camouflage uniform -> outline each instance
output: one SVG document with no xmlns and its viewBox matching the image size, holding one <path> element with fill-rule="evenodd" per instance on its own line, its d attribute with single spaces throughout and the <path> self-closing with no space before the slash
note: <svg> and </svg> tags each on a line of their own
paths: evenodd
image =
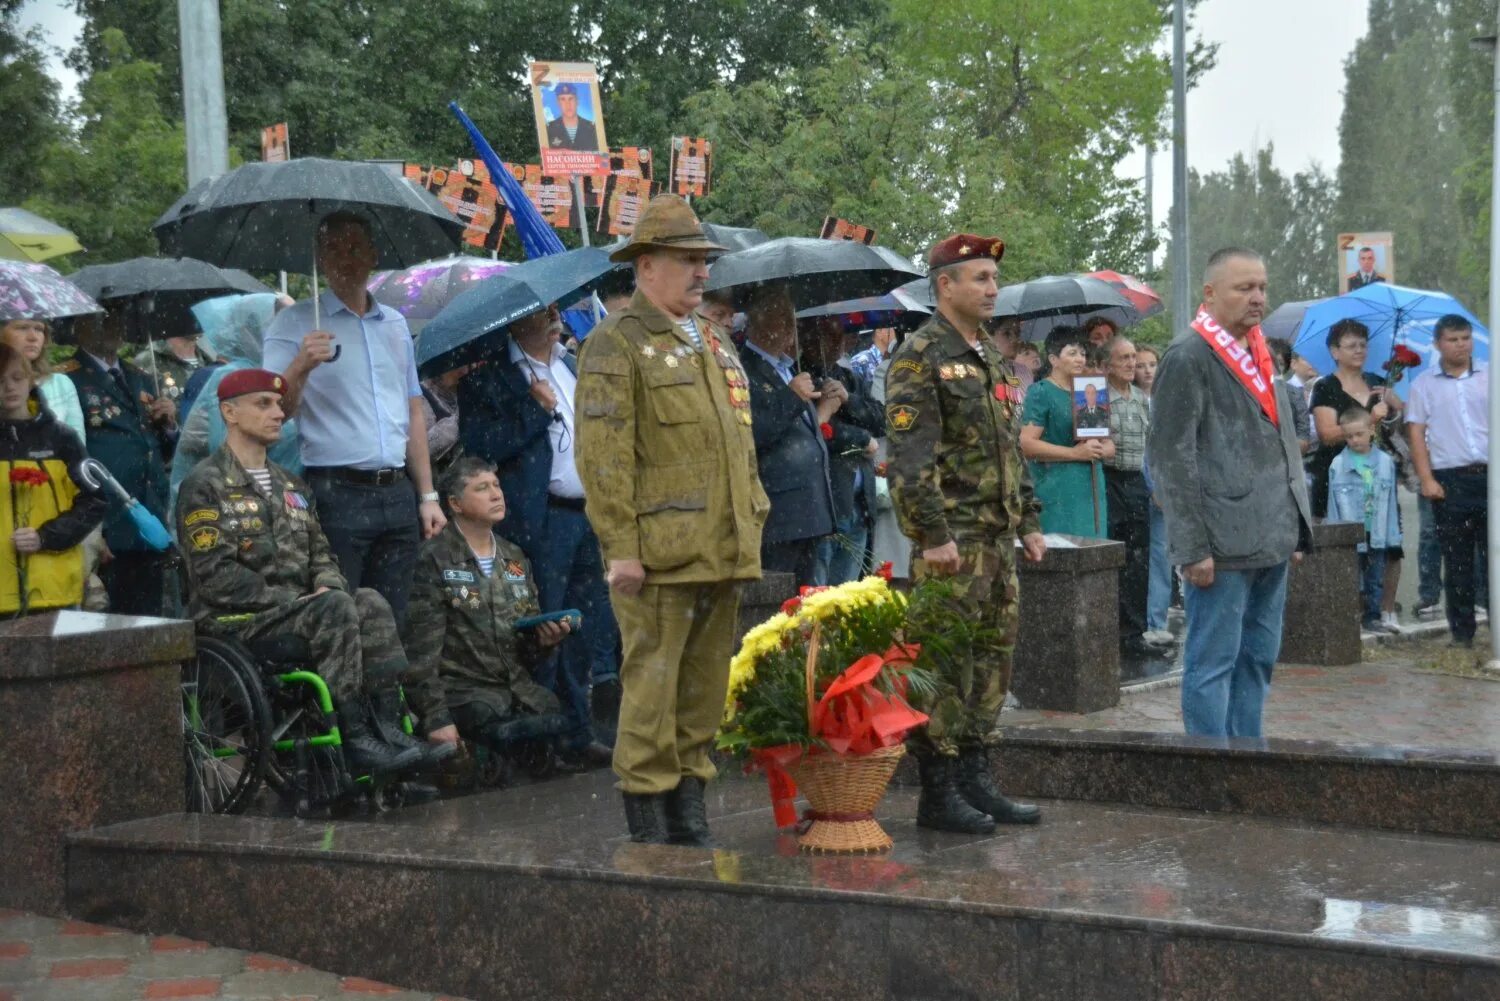
<svg viewBox="0 0 1500 1001">
<path fill-rule="evenodd" d="M 962 562 L 958 574 L 951 577 L 965 615 L 985 619 L 996 635 L 993 643 L 974 651 L 973 669 L 940 679 L 940 694 L 924 709 L 932 718 L 927 727 L 912 738 L 916 746 L 954 756 L 961 745 L 993 741 L 995 720 L 1009 685 L 1018 624 L 1018 588 L 1015 546 L 1016 537 L 1040 531 L 1040 505 L 1035 501 L 1030 474 L 1018 451 L 1019 380 L 994 345 L 982 336 L 976 349 L 939 311 L 895 352 L 887 374 L 886 400 L 889 452 L 887 471 L 892 499 L 903 529 L 919 551 L 956 541 Z M 913 560 L 914 581 L 933 575 L 921 558 Z"/>
<path fill-rule="evenodd" d="M 193 361 L 181 360 L 165 341 L 155 342 L 155 350 L 148 348 L 141 351 L 132 359 L 134 365 L 144 373 L 155 397 L 167 399 L 180 406 L 181 398 L 193 373 L 212 362 L 203 351 L 195 346 Z M 178 412 L 177 417 L 179 422 L 185 421 L 187 414 Z"/>
<path fill-rule="evenodd" d="M 516 620 L 540 612 L 530 564 L 519 547 L 495 535 L 495 562 L 492 576 L 486 578 L 456 522 L 450 521 L 443 531 L 422 545 L 405 628 L 410 669 L 403 682 L 407 697 L 428 733 L 454 723 L 453 709 L 478 704 L 488 710 L 487 716 L 499 722 L 519 713 L 550 714 L 561 712 L 557 696 L 533 681 L 528 669 L 543 654 L 532 633 L 517 634 L 511 626 Z"/>
<path fill-rule="evenodd" d="M 299 480 L 271 462 L 272 497 L 266 498 L 226 445 L 198 465 L 182 484 L 177 507 L 179 544 L 185 552 L 193 586 L 190 613 L 202 630 L 251 640 L 284 634 L 299 636 L 310 645 L 319 675 L 327 682 L 336 700 L 344 700 L 388 686 L 408 667 L 389 605 L 375 590 L 362 588 L 350 596 L 318 523 L 311 491 Z M 221 622 L 221 617 L 250 615 L 246 622 Z M 321 586 L 330 591 L 308 597 Z"/>
<path fill-rule="evenodd" d="M 610 594 L 623 639 L 622 700 L 614 765 L 625 794 L 650 795 L 670 792 L 686 777 L 708 780 L 716 773 L 707 753 L 721 717 L 737 621 L 738 581 L 759 578 L 761 529 L 770 504 L 759 481 L 751 421 L 748 381 L 728 336 L 700 314 L 694 317 L 703 345 L 697 348 L 685 331 L 638 292 L 626 308 L 606 318 L 583 343 L 577 391 L 579 471 L 585 487 L 588 516 L 607 560 L 640 559 L 646 571 L 644 587 L 636 597 Z"/>
</svg>

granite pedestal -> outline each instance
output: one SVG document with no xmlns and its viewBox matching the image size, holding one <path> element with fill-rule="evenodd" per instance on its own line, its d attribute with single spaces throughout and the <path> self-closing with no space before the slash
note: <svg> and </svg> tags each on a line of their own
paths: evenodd
<svg viewBox="0 0 1500 1001">
<path fill-rule="evenodd" d="M 1094 712 L 1117 705 L 1120 695 L 1120 661 L 1118 619 L 1118 570 L 1124 565 L 1125 547 L 1120 542 L 1071 536 L 1058 536 L 1072 545 L 1050 547 L 1043 561 L 1032 565 L 1016 553 L 1020 586 L 1020 630 L 1014 657 L 1012 691 L 1024 708 L 1083 713 Z"/>
<path fill-rule="evenodd" d="M 1358 663 L 1361 659 L 1361 607 L 1357 545 L 1364 540 L 1363 526 L 1351 523 L 1330 523 L 1312 526 L 1312 547 L 1299 565 L 1294 565 L 1290 573 L 1279 662 L 1332 666 Z"/>
<path fill-rule="evenodd" d="M 778 612 L 782 604 L 797 593 L 794 574 L 782 572 L 765 572 L 760 580 L 746 582 L 741 591 L 740 608 L 736 639 L 736 646 L 748 630 Z"/>
<path fill-rule="evenodd" d="M 0 906 L 56 915 L 64 914 L 64 836 L 69 832 L 183 809 L 184 793 L 179 664 L 194 654 L 194 627 L 186 622 L 63 611 L 0 623 L 0 808 Z"/>
</svg>

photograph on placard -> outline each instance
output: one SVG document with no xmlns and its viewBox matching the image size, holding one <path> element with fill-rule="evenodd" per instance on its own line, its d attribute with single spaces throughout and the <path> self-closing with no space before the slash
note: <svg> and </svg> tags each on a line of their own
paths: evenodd
<svg viewBox="0 0 1500 1001">
<path fill-rule="evenodd" d="M 1102 375 L 1073 376 L 1072 384 L 1074 439 L 1107 438 L 1110 434 L 1110 418 L 1106 377 Z"/>
<path fill-rule="evenodd" d="M 668 182 L 673 192 L 684 197 L 702 197 L 711 193 L 712 157 L 712 142 L 706 138 L 675 136 L 671 141 Z"/>
<path fill-rule="evenodd" d="M 602 210 L 599 214 L 597 229 L 613 236 L 629 236 L 633 231 L 638 218 L 653 194 L 655 186 L 649 179 L 621 174 L 611 174 L 604 185 L 604 198 Z"/>
<path fill-rule="evenodd" d="M 508 223 L 508 214 L 498 190 L 489 179 L 487 171 L 481 161 L 463 160 L 457 167 L 425 166 L 411 162 L 405 165 L 404 175 L 439 199 L 445 207 L 465 224 L 463 239 L 468 245 L 488 250 L 498 250 Z"/>
<path fill-rule="evenodd" d="M 283 122 L 261 129 L 261 141 L 262 161 L 270 163 L 285 162 L 290 159 L 288 124 Z"/>
<path fill-rule="evenodd" d="M 1337 237 L 1337 255 L 1339 280 L 1338 293 L 1352 292 L 1371 284 L 1396 282 L 1393 232 L 1387 231 L 1340 233 Z"/>
<path fill-rule="evenodd" d="M 650 148 L 632 146 L 609 149 L 609 171 L 584 178 L 589 208 L 598 209 L 604 205 L 608 179 L 614 175 L 643 178 L 649 181 L 653 176 L 652 152 Z"/>
<path fill-rule="evenodd" d="M 550 176 L 587 175 L 607 172 L 608 148 L 596 69 L 591 63 L 552 62 L 532 62 L 529 72 L 542 169 Z"/>
</svg>

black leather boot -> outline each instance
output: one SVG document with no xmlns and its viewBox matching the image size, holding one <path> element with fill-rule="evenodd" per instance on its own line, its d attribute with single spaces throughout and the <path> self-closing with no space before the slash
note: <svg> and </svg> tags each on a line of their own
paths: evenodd
<svg viewBox="0 0 1500 1001">
<path fill-rule="evenodd" d="M 665 808 L 665 796 L 657 794 L 638 794 L 624 793 L 623 798 L 628 827 L 632 842 L 650 844 L 668 844 L 668 838 Z"/>
<path fill-rule="evenodd" d="M 917 826 L 956 833 L 981 834 L 994 832 L 995 822 L 991 817 L 970 805 L 961 794 L 958 787 L 958 760 L 929 751 L 918 755 L 921 788 L 917 812 Z"/>
<path fill-rule="evenodd" d="M 699 847 L 714 847 L 707 822 L 704 796 L 705 784 L 702 779 L 684 776 L 677 788 L 666 795 L 666 814 L 669 843 Z"/>
<path fill-rule="evenodd" d="M 379 690 L 370 696 L 380 734 L 387 743 L 401 751 L 406 751 L 415 748 L 420 754 L 415 766 L 423 769 L 435 766 L 453 756 L 457 751 L 457 745 L 449 743 L 435 744 L 416 739 L 406 732 L 401 724 L 403 713 L 399 689 L 391 686 Z"/>
<path fill-rule="evenodd" d="M 418 748 L 398 749 L 383 739 L 372 720 L 373 712 L 366 699 L 358 698 L 347 702 L 338 709 L 342 747 L 347 767 L 354 773 L 386 774 L 412 768 L 421 758 L 421 752 Z"/>
<path fill-rule="evenodd" d="M 1040 818 L 1040 810 L 1036 805 L 1017 803 L 1004 796 L 998 788 L 990 771 L 987 748 L 981 747 L 962 747 L 959 759 L 959 789 L 964 799 L 975 808 L 986 813 L 999 824 L 1036 824 Z"/>
</svg>

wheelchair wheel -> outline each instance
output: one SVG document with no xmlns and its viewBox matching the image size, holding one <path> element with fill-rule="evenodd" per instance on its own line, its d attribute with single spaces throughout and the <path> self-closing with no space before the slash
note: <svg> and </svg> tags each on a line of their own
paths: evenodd
<svg viewBox="0 0 1500 1001">
<path fill-rule="evenodd" d="M 212 638 L 199 637 L 197 658 L 183 666 L 181 687 L 186 783 L 186 808 L 193 813 L 238 813 L 252 801 L 264 775 L 269 748 L 270 710 L 255 673 L 233 646 Z"/>
<path fill-rule="evenodd" d="M 356 783 L 349 772 L 340 745 L 316 745 L 313 740 L 324 738 L 330 726 L 309 690 L 300 685 L 275 686 L 272 698 L 277 706 L 278 722 L 272 734 L 273 742 L 266 769 L 266 781 L 295 816 L 306 818 L 336 817 L 348 813 L 355 804 Z"/>
</svg>

